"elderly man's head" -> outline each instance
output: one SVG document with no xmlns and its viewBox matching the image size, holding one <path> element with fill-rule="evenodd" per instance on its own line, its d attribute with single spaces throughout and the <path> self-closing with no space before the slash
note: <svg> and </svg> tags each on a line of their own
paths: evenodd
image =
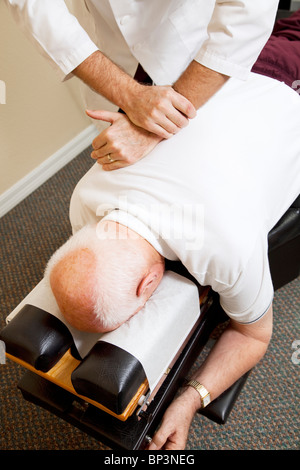
<svg viewBox="0 0 300 470">
<path fill-rule="evenodd" d="M 62 314 L 73 327 L 83 331 L 102 333 L 116 328 L 126 321 L 143 307 L 160 282 L 164 271 L 164 259 L 147 241 L 126 227 L 112 221 L 106 221 L 95 226 L 89 226 L 85 227 L 73 236 L 60 248 L 56 251 L 49 261 L 45 273 Z"/>
</svg>

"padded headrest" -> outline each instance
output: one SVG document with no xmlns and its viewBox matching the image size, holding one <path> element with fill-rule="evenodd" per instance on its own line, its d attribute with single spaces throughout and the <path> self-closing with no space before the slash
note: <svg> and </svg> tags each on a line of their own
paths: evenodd
<svg viewBox="0 0 300 470">
<path fill-rule="evenodd" d="M 71 380 L 75 390 L 79 394 L 87 397 L 97 402 L 101 396 L 100 403 L 118 415 L 124 412 L 124 411 L 142 383 L 147 379 L 143 368 L 138 359 L 128 352 L 112 344 L 107 343 L 103 341 L 99 341 L 92 349 L 88 355 L 71 374 Z"/>
<path fill-rule="evenodd" d="M 71 381 L 75 391 L 79 394 L 100 404 L 117 415 L 122 414 L 137 392 L 140 386 L 147 381 L 146 375 L 140 361 L 131 354 L 115 345 L 99 341 L 71 374 Z M 9 355 L 30 365 L 37 370 L 45 373 L 50 371 L 70 348 L 74 346 L 73 337 L 64 323 L 51 314 L 37 307 L 26 304 L 0 333 L 0 339 L 5 342 L 6 351 Z"/>
<path fill-rule="evenodd" d="M 138 389 L 148 387 L 152 392 L 173 360 L 199 318 L 200 310 L 198 289 L 193 282 L 170 271 L 165 273 L 160 285 L 141 311 L 116 330 L 104 334 L 80 332 L 66 323 L 59 310 L 49 285 L 41 281 L 7 318 L 8 324 L 0 334 L 0 338 L 5 342 L 7 353 L 43 372 L 48 372 L 70 348 L 72 355 L 77 349 L 81 362 L 71 373 L 71 381 L 76 392 L 102 405 L 117 415 L 123 412 L 131 399 L 136 396 Z"/>
<path fill-rule="evenodd" d="M 45 311 L 36 307 L 26 304 L 19 312 L 0 333 L 0 339 L 5 343 L 7 353 L 19 358 L 31 365 L 36 369 L 41 371 L 46 372 L 52 368 L 73 344 L 73 338 L 67 327 L 57 318 Z"/>
</svg>

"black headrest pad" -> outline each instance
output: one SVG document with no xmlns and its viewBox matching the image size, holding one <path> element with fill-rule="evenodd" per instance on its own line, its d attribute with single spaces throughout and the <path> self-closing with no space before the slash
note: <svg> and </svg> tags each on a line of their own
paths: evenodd
<svg viewBox="0 0 300 470">
<path fill-rule="evenodd" d="M 143 368 L 138 359 L 128 352 L 117 346 L 102 341 L 98 341 L 87 356 L 71 374 L 72 383 L 77 393 L 99 402 L 106 407 L 118 415 L 123 413 L 125 409 L 137 392 L 141 384 L 147 379 Z"/>
<path fill-rule="evenodd" d="M 31 365 L 38 370 L 45 372 L 52 368 L 65 353 L 73 345 L 73 339 L 71 334 L 68 329 L 58 318 L 39 308 L 31 305 L 25 305 L 0 333 L 0 338 L 5 344 L 7 353 L 22 360 Z"/>
</svg>

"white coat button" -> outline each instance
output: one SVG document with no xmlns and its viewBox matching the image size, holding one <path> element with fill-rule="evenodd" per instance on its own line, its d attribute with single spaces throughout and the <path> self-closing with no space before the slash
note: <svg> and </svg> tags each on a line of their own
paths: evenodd
<svg viewBox="0 0 300 470">
<path fill-rule="evenodd" d="M 122 25 L 122 26 L 126 24 L 127 24 L 130 19 L 130 16 L 128 15 L 123 16 L 120 20 L 120 25 Z"/>
<path fill-rule="evenodd" d="M 143 47 L 143 44 L 141 43 L 135 43 L 137 44 L 133 45 L 132 50 L 136 52 L 140 51 Z"/>
</svg>

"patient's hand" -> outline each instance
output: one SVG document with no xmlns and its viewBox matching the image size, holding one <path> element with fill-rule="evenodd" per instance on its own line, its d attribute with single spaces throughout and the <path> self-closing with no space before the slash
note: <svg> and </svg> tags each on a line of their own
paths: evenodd
<svg viewBox="0 0 300 470">
<path fill-rule="evenodd" d="M 152 441 L 148 447 L 148 450 L 152 451 L 157 450 L 185 450 L 187 439 L 190 426 L 196 411 L 196 408 L 188 396 L 189 390 L 188 390 L 174 400 L 167 409 L 165 413 L 160 427 L 153 437 Z"/>
<path fill-rule="evenodd" d="M 93 151 L 90 156 L 102 165 L 103 170 L 108 171 L 119 169 L 133 164 L 148 154 L 162 139 L 162 138 L 139 127 L 132 123 L 127 116 L 121 113 L 101 110 L 97 111 L 86 110 L 87 115 L 94 119 L 110 122 L 112 125 L 100 133 L 93 141 Z"/>
</svg>

